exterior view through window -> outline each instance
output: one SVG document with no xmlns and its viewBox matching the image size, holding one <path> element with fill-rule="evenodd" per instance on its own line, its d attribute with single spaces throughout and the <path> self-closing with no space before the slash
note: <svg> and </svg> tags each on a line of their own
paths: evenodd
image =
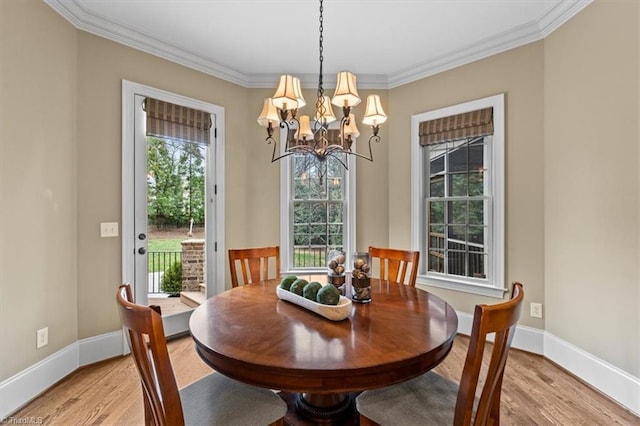
<svg viewBox="0 0 640 426">
<path fill-rule="evenodd" d="M 149 293 L 179 294 L 182 289 L 182 242 L 186 240 L 200 240 L 204 242 L 205 234 L 205 162 L 207 146 L 198 143 L 147 136 L 147 212 L 149 228 L 148 233 L 148 251 Z"/>
<path fill-rule="evenodd" d="M 427 189 L 428 233 L 427 242 L 428 252 L 427 265 L 428 271 L 452 275 L 486 279 L 488 222 L 488 167 L 486 159 L 491 136 L 483 136 L 428 146 L 429 153 L 425 156 L 428 181 L 424 183 Z"/>
<path fill-rule="evenodd" d="M 292 160 L 291 178 L 292 228 L 293 233 L 291 254 L 293 268 L 321 268 L 326 267 L 326 257 L 328 252 L 333 249 L 343 250 L 343 242 L 345 209 L 345 169 L 336 158 L 329 157 L 324 161 L 319 161 L 313 156 L 309 155 L 295 154 Z"/>
</svg>

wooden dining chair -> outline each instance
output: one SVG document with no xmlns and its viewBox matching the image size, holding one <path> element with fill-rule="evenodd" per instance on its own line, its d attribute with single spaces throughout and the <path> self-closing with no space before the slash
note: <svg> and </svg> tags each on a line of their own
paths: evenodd
<svg viewBox="0 0 640 426">
<path fill-rule="evenodd" d="M 284 417 L 287 411 L 287 405 L 280 397 L 270 390 L 244 384 L 226 377 L 219 373 L 212 373 L 179 391 L 168 353 L 159 306 L 148 307 L 132 303 L 132 293 L 129 284 L 124 284 L 119 287 L 116 297 L 121 321 L 128 334 L 129 345 L 141 380 L 144 404 L 145 424 L 154 426 L 177 425 L 284 425 Z"/>
<path fill-rule="evenodd" d="M 471 425 L 482 426 L 490 424 L 499 425 L 500 415 L 500 401 L 503 376 L 509 351 L 519 317 L 524 296 L 522 284 L 514 282 L 511 299 L 505 302 L 493 305 L 476 305 L 473 320 L 472 332 L 461 379 L 459 385 L 431 371 L 411 380 L 384 388 L 363 392 L 356 399 L 356 404 L 360 417 L 360 426 L 397 424 L 406 425 Z M 487 335 L 495 332 L 495 338 L 479 400 L 475 397 L 480 375 Z"/>
<path fill-rule="evenodd" d="M 369 246 L 369 252 L 372 263 L 376 257 L 379 259 L 379 274 L 378 278 L 395 282 L 404 283 L 408 270 L 410 266 L 407 285 L 415 286 L 417 274 L 420 251 L 412 251 L 387 248 L 380 248 Z"/>
<path fill-rule="evenodd" d="M 232 287 L 238 287 L 240 283 L 237 264 L 239 264 L 242 275 L 243 285 L 263 281 L 267 279 L 280 279 L 280 259 L 279 246 L 267 247 L 239 249 L 229 249 L 228 254 L 229 258 Z M 275 270 L 271 277 L 269 274 L 269 262 L 275 257 Z"/>
</svg>

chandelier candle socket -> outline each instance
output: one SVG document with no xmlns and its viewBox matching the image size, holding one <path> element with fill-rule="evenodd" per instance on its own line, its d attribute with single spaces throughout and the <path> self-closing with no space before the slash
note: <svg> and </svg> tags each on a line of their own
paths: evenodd
<svg viewBox="0 0 640 426">
<path fill-rule="evenodd" d="M 371 127 L 372 133 L 368 141 L 368 154 L 359 153 L 352 149 L 353 142 L 360 134 L 357 128 L 352 108 L 362 102 L 357 90 L 356 76 L 348 71 L 342 71 L 337 74 L 337 83 L 332 100 L 324 94 L 323 81 L 323 0 L 320 0 L 319 34 L 319 74 L 315 110 L 312 124 L 308 114 L 297 118 L 298 111 L 306 105 L 301 89 L 301 83 L 298 78 L 288 74 L 282 75 L 276 91 L 272 98 L 266 98 L 257 122 L 267 129 L 266 143 L 273 144 L 272 162 L 276 161 L 294 154 L 314 155 L 320 162 L 331 156 L 336 159 L 347 169 L 348 165 L 348 156 L 351 155 L 373 161 L 371 143 L 380 141 L 379 133 L 380 125 L 386 121 L 387 117 L 382 107 L 379 95 L 368 95 L 363 123 Z M 339 134 L 337 140 L 329 140 L 328 133 L 330 123 L 338 120 L 333 111 L 331 104 L 342 108 L 342 117 L 339 122 Z M 274 134 L 276 124 L 286 132 L 286 139 L 279 150 Z"/>
</svg>

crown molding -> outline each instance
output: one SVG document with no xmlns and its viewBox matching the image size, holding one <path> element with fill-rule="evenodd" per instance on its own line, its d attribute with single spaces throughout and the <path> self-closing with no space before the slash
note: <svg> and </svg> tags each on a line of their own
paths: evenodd
<svg viewBox="0 0 640 426">
<path fill-rule="evenodd" d="M 441 56 L 433 60 L 426 61 L 411 67 L 400 70 L 388 79 L 388 89 L 393 88 L 494 55 L 523 45 L 543 39 L 562 25 L 591 3 L 594 0 L 580 0 L 573 2 L 564 0 L 538 20 L 527 23 L 507 31 L 474 43 L 464 48 Z"/>
<path fill-rule="evenodd" d="M 74 0 L 42 0 L 77 28 L 90 33 L 147 53 L 219 78 L 249 88 L 249 81 L 246 75 L 181 48 L 169 44 L 146 34 L 128 29 L 117 23 L 89 13 Z"/>
<path fill-rule="evenodd" d="M 380 74 L 357 74 L 357 81 L 358 89 L 386 89 L 388 86 L 388 76 Z M 269 88 L 274 89 L 277 85 L 281 74 L 265 74 L 251 74 L 248 76 L 249 84 L 245 87 L 252 88 Z M 318 74 L 296 74 L 300 81 L 303 88 L 318 88 Z M 323 77 L 323 87 L 335 87 L 337 78 L 336 74 L 325 74 Z"/>
<path fill-rule="evenodd" d="M 358 74 L 358 87 L 365 89 L 390 89 L 500 53 L 545 38 L 591 3 L 594 0 L 563 0 L 541 18 L 497 35 L 477 42 L 458 50 L 395 72 L 389 75 L 371 74 Z M 270 74 L 246 74 L 201 57 L 195 53 L 166 43 L 146 34 L 127 29 L 115 22 L 94 15 L 86 11 L 76 0 L 42 0 L 77 28 L 96 35 L 233 83 L 248 88 L 274 88 L 280 75 Z M 311 88 L 317 86 L 317 75 L 306 74 L 299 76 L 303 87 Z M 326 81 L 327 86 L 335 85 L 335 77 L 331 76 Z"/>
<path fill-rule="evenodd" d="M 592 0 L 579 0 L 574 3 L 569 3 L 565 1 L 561 3 L 556 7 L 551 10 L 545 15 L 537 21 L 543 38 L 546 37 L 557 29 L 594 1 Z"/>
</svg>

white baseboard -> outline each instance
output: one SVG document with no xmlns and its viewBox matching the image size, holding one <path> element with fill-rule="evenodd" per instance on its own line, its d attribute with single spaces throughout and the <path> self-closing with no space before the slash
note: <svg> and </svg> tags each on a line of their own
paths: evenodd
<svg viewBox="0 0 640 426">
<path fill-rule="evenodd" d="M 110 358 L 123 355 L 125 353 L 123 347 L 124 340 L 122 330 L 104 334 L 80 340 L 78 343 L 79 349 L 79 366 L 84 366 Z"/>
<path fill-rule="evenodd" d="M 602 360 L 546 331 L 525 326 L 518 325 L 512 343 L 512 347 L 541 355 L 565 369 L 640 417 L 640 379 Z M 471 333 L 473 318 L 472 314 L 457 312 L 459 323 L 458 329 L 459 333 L 467 335 Z"/>
<path fill-rule="evenodd" d="M 544 332 L 544 356 L 581 379 L 619 403 L 640 417 L 640 379 L 604 361 L 548 332 Z"/>
<path fill-rule="evenodd" d="M 79 365 L 78 346 L 78 342 L 74 343 L 53 354 L 13 376 L 5 380 L 0 383 L 0 419 L 5 419 L 11 414 L 46 390 L 53 385 L 77 369 Z"/>
<path fill-rule="evenodd" d="M 163 326 L 166 336 L 173 336 L 180 333 L 184 332 L 184 330 L 189 330 L 189 320 L 193 310 L 190 310 L 182 312 L 163 316 Z"/>
<path fill-rule="evenodd" d="M 117 331 L 77 341 L 0 383 L 0 420 L 7 418 L 10 414 L 16 411 L 46 390 L 82 366 L 118 356 L 123 355 L 123 345 L 124 341 L 122 331 Z"/>
<path fill-rule="evenodd" d="M 514 348 L 541 355 L 543 354 L 544 331 L 539 329 L 520 325 L 518 325 L 513 339 L 512 346 Z M 458 323 L 458 332 L 465 335 L 470 335 L 473 322 L 473 315 L 466 313 L 457 312 L 459 322 Z M 492 336 L 489 336 L 489 340 L 493 340 Z"/>
</svg>

